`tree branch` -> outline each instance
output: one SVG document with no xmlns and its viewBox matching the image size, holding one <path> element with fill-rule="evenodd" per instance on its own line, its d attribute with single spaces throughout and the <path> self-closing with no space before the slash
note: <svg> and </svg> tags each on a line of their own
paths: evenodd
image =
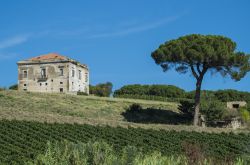
<svg viewBox="0 0 250 165">
<path fill-rule="evenodd" d="M 199 79 L 199 77 L 195 70 L 193 65 L 190 65 L 192 73 L 197 80 Z"/>
<path fill-rule="evenodd" d="M 198 73 L 201 75 L 202 71 L 200 69 L 200 64 L 198 62 L 197 65 L 196 65 Z"/>
<path fill-rule="evenodd" d="M 209 68 L 205 66 L 203 66 L 203 68 L 200 74 L 200 78 L 201 76 L 203 79 L 203 77 Z"/>
</svg>

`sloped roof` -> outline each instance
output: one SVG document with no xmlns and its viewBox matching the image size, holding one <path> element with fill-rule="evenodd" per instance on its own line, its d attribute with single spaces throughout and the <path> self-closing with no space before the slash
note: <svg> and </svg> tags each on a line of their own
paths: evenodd
<svg viewBox="0 0 250 165">
<path fill-rule="evenodd" d="M 59 62 L 70 62 L 76 64 L 80 66 L 88 69 L 87 65 L 79 63 L 78 61 L 71 59 L 65 56 L 61 55 L 57 53 L 50 53 L 46 54 L 30 58 L 29 59 L 17 62 L 18 65 L 33 64 L 42 63 Z"/>
<path fill-rule="evenodd" d="M 46 54 L 35 57 L 28 59 L 28 61 L 40 61 L 47 60 L 45 61 L 50 60 L 68 60 L 68 58 L 57 53 L 48 53 L 50 54 Z"/>
</svg>

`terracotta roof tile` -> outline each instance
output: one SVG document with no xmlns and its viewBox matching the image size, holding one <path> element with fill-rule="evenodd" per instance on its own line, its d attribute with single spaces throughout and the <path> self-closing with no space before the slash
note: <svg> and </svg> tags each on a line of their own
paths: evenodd
<svg viewBox="0 0 250 165">
<path fill-rule="evenodd" d="M 67 60 L 68 58 L 57 53 L 50 53 L 48 54 L 42 55 L 28 59 L 30 61 L 34 61 L 49 60 Z"/>
</svg>

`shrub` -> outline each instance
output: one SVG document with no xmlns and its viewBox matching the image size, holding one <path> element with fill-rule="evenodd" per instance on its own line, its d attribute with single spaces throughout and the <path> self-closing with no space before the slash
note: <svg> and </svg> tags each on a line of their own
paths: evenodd
<svg viewBox="0 0 250 165">
<path fill-rule="evenodd" d="M 206 90 L 202 90 L 201 93 L 201 99 L 214 98 L 214 95 L 215 91 Z M 191 92 L 186 92 L 186 95 L 185 95 L 187 99 L 194 99 L 195 97 L 195 92 L 197 91 L 189 91 Z"/>
<path fill-rule="evenodd" d="M 194 113 L 194 101 L 190 101 L 184 100 L 182 101 L 180 101 L 180 103 L 178 107 L 179 110 L 184 114 L 190 117 L 193 117 Z"/>
<path fill-rule="evenodd" d="M 126 98 L 139 99 L 148 100 L 161 101 L 174 102 L 178 102 L 186 100 L 186 101 L 190 101 L 190 99 L 180 98 L 169 98 L 160 96 L 144 95 L 137 95 L 125 94 L 123 95 L 114 95 L 114 97 L 119 98 Z"/>
<path fill-rule="evenodd" d="M 200 144 L 191 142 L 189 142 L 186 141 L 182 143 L 182 147 L 184 151 L 185 155 L 186 156 L 188 160 L 188 164 L 203 164 L 203 163 L 205 160 L 205 156 L 202 148 L 203 148 Z"/>
<path fill-rule="evenodd" d="M 142 108 L 140 104 L 135 103 L 131 105 L 130 106 L 128 109 L 129 112 L 137 112 L 141 110 L 142 110 Z"/>
<path fill-rule="evenodd" d="M 78 90 L 77 95 L 82 95 L 87 96 L 89 95 L 85 92 L 79 92 Z"/>
<path fill-rule="evenodd" d="M 239 110 L 242 121 L 245 123 L 249 122 L 250 118 L 250 114 L 246 107 L 241 107 L 240 110 Z"/>
<path fill-rule="evenodd" d="M 8 88 L 11 90 L 18 90 L 18 84 L 13 84 L 15 85 L 12 85 Z"/>
<path fill-rule="evenodd" d="M 245 92 L 234 90 L 228 89 L 230 90 L 219 90 L 215 92 L 215 98 L 223 102 L 234 101 L 243 101 L 243 100 L 248 102 L 249 100 L 250 102 L 250 94 L 249 92 Z"/>
<path fill-rule="evenodd" d="M 90 94 L 91 94 L 102 97 L 109 97 L 111 95 L 113 86 L 111 82 L 107 82 L 107 83 L 98 84 L 95 86 L 90 85 Z"/>
<path fill-rule="evenodd" d="M 205 101 L 205 100 L 201 102 L 201 112 L 204 116 L 205 114 L 206 121 L 210 121 L 223 120 L 223 119 L 225 115 L 227 110 L 226 111 L 226 107 L 225 103 L 220 102 L 222 101 L 215 100 Z"/>
<path fill-rule="evenodd" d="M 225 117 L 226 111 L 226 107 L 225 103 L 223 103 L 217 100 L 213 100 L 209 101 L 202 100 L 201 103 L 201 114 L 205 115 L 206 120 L 209 121 L 221 120 Z M 181 112 L 187 116 L 192 117 L 193 117 L 194 113 L 194 101 L 190 101 L 184 100 L 185 101 L 180 101 L 179 107 L 178 108 Z"/>
<path fill-rule="evenodd" d="M 167 98 L 184 98 L 185 96 L 185 91 L 182 89 L 172 85 L 142 85 L 136 84 L 134 85 L 126 85 L 119 89 L 114 92 L 114 97 L 117 97 L 121 95 L 127 95 L 134 96 L 132 95 L 147 96 L 157 96 Z"/>
</svg>

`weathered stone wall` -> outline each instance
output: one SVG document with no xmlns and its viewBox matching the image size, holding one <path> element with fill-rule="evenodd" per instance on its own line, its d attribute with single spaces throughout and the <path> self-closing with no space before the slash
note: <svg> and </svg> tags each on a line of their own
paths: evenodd
<svg viewBox="0 0 250 165">
<path fill-rule="evenodd" d="M 72 92 L 77 92 L 79 91 L 89 93 L 89 74 L 87 69 L 77 65 L 71 63 L 70 65 L 69 63 L 69 91 Z M 74 69 L 74 75 L 73 77 L 72 72 Z M 85 75 L 85 74 L 87 74 L 87 79 Z"/>
</svg>

